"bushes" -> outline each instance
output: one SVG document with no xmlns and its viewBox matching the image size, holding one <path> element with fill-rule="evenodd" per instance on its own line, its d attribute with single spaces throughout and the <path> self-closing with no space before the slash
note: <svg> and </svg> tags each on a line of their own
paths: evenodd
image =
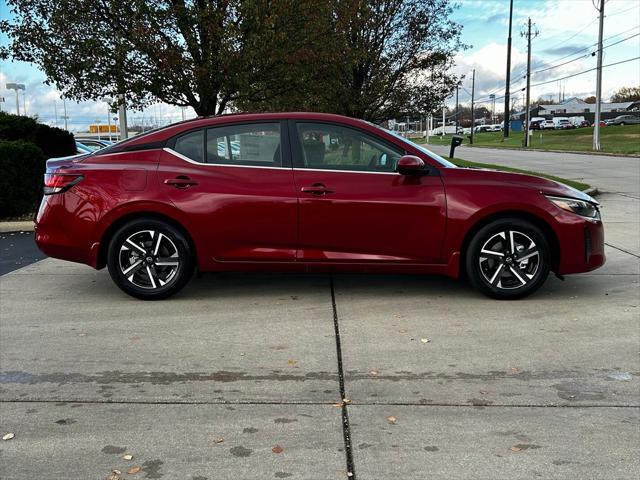
<svg viewBox="0 0 640 480">
<path fill-rule="evenodd" d="M 47 158 L 74 155 L 76 151 L 74 136 L 66 131 L 39 123 L 33 118 L 8 114 L 0 111 L 0 218 L 23 215 L 31 213 L 35 210 L 43 188 L 43 176 L 45 169 L 45 162 Z"/>
<path fill-rule="evenodd" d="M 0 217 L 7 217 L 28 214 L 36 209 L 42 191 L 43 179 L 46 158 L 42 150 L 32 143 L 21 141 L 8 141 L 0 140 L 0 183 Z"/>
<path fill-rule="evenodd" d="M 33 143 L 40 148 L 47 158 L 73 155 L 76 153 L 75 140 L 71 133 L 61 129 L 38 123 L 35 119 L 28 117 L 8 114 L 4 112 L 0 112 L 0 140 L 15 141 L 20 140 Z"/>
</svg>

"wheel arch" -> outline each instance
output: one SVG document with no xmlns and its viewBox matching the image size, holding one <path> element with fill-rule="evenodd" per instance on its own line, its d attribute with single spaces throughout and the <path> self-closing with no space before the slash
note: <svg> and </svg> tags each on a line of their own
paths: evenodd
<svg viewBox="0 0 640 480">
<path fill-rule="evenodd" d="M 109 225 L 101 235 L 100 240 L 96 264 L 98 269 L 104 268 L 106 266 L 109 243 L 118 229 L 130 221 L 140 219 L 150 219 L 162 221 L 169 224 L 180 231 L 184 235 L 192 249 L 197 264 L 198 255 L 195 243 L 187 228 L 180 222 L 168 214 L 149 210 L 151 211 L 139 211 L 126 213 L 118 217 L 113 221 Z"/>
<path fill-rule="evenodd" d="M 467 251 L 472 239 L 478 231 L 486 225 L 494 221 L 507 218 L 515 218 L 528 221 L 541 229 L 549 243 L 551 259 L 551 270 L 553 271 L 558 267 L 561 255 L 560 248 L 560 242 L 554 230 L 546 220 L 535 214 L 520 210 L 515 209 L 491 213 L 478 219 L 465 234 L 460 250 L 460 277 L 466 277 L 466 260 Z"/>
</svg>

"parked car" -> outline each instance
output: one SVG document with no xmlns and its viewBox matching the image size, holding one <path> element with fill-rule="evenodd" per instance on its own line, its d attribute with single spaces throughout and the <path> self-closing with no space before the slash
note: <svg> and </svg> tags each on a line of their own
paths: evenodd
<svg viewBox="0 0 640 480">
<path fill-rule="evenodd" d="M 89 153 L 93 152 L 96 148 L 92 148 L 80 142 L 77 141 L 75 142 L 76 146 L 76 153 L 79 154 Z"/>
<path fill-rule="evenodd" d="M 552 119 L 553 127 L 554 129 L 559 130 L 569 129 L 573 128 L 572 124 L 571 123 L 567 117 L 555 117 Z"/>
<path fill-rule="evenodd" d="M 543 125 L 545 121 L 544 119 L 540 120 L 534 120 L 530 122 L 530 129 L 533 130 L 541 130 L 544 128 Z"/>
<path fill-rule="evenodd" d="M 579 127 L 581 128 L 586 127 L 590 127 L 592 126 L 590 122 L 586 120 L 584 120 L 580 122 Z"/>
<path fill-rule="evenodd" d="M 405 272 L 468 277 L 473 286 L 493 298 L 514 299 L 531 294 L 543 284 L 550 270 L 560 275 L 594 270 L 604 263 L 604 233 L 597 202 L 586 194 L 550 179 L 490 170 L 462 168 L 399 135 L 362 121 L 331 114 L 299 113 L 222 115 L 178 123 L 85 155 L 48 160 L 44 182 L 44 196 L 35 221 L 35 240 L 46 255 L 102 268 L 106 265 L 113 280 L 127 294 L 144 299 L 161 299 L 176 293 L 188 282 L 194 272 L 274 270 L 283 271 Z M 220 148 L 237 142 L 237 148 Z"/>
<path fill-rule="evenodd" d="M 571 124 L 572 128 L 579 128 L 584 121 L 585 123 L 585 119 L 584 116 L 571 116 L 573 117 L 569 117 L 569 121 Z"/>
<path fill-rule="evenodd" d="M 604 120 L 605 126 L 607 126 L 612 125 L 615 119 L 606 119 Z"/>
<path fill-rule="evenodd" d="M 622 115 L 617 117 L 610 122 L 610 125 L 619 125 L 636 124 L 640 124 L 640 116 L 628 115 Z"/>
<path fill-rule="evenodd" d="M 113 142 L 106 140 L 92 138 L 82 137 L 76 137 L 76 140 L 80 142 L 84 145 L 94 150 L 104 148 L 113 144 Z"/>
</svg>

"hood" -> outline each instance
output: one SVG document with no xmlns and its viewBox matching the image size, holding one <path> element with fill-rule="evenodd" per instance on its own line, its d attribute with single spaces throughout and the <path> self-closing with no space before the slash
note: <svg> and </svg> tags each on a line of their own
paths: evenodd
<svg viewBox="0 0 640 480">
<path fill-rule="evenodd" d="M 467 176 L 477 176 L 479 181 L 499 184 L 508 184 L 535 189 L 544 194 L 573 198 L 583 200 L 597 205 L 598 203 L 593 197 L 579 190 L 554 180 L 537 176 L 510 172 L 505 172 L 496 170 L 469 168 L 459 168 L 458 170 L 465 171 Z"/>
</svg>

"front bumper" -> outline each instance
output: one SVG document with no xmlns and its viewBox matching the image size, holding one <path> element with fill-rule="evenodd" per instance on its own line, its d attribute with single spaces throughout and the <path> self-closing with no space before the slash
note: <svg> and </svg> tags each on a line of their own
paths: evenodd
<svg viewBox="0 0 640 480">
<path fill-rule="evenodd" d="M 572 215 L 571 223 L 566 223 L 557 231 L 560 247 L 559 263 L 555 272 L 562 275 L 566 274 L 588 272 L 596 269 L 602 266 L 606 260 L 604 249 L 604 228 L 601 220 L 586 219 Z"/>
</svg>

